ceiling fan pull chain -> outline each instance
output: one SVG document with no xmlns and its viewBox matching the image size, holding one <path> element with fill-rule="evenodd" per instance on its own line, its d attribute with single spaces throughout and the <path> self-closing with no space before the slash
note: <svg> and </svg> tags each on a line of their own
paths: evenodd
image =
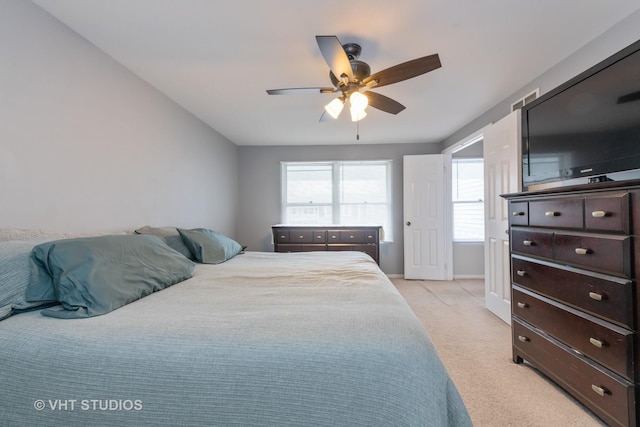
<svg viewBox="0 0 640 427">
<path fill-rule="evenodd" d="M 356 121 L 357 133 L 356 138 L 359 142 L 359 121 Z"/>
</svg>

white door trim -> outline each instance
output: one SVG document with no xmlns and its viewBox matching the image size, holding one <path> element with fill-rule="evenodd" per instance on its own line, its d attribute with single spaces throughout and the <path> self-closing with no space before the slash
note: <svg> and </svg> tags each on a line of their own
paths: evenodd
<svg viewBox="0 0 640 427">
<path fill-rule="evenodd" d="M 465 148 L 483 140 L 486 127 L 464 138 L 458 142 L 444 149 L 441 153 L 444 154 L 453 154 Z"/>
</svg>

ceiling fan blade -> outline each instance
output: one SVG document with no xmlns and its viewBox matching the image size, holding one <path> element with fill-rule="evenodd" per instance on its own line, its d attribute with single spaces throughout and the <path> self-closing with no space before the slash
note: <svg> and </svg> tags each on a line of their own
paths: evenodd
<svg viewBox="0 0 640 427">
<path fill-rule="evenodd" d="M 324 109 L 323 112 L 321 116 L 320 117 L 319 122 L 326 122 L 331 120 L 332 118 Z"/>
<path fill-rule="evenodd" d="M 362 81 L 365 84 L 376 81 L 378 83 L 370 87 L 378 87 L 395 83 L 415 77 L 441 67 L 441 63 L 438 54 L 434 54 L 429 56 L 424 57 L 413 60 L 394 66 L 373 74 Z"/>
<path fill-rule="evenodd" d="M 311 87 L 307 88 L 293 88 L 275 89 L 267 90 L 268 95 L 278 95 L 301 94 L 319 94 L 332 93 L 336 92 L 336 88 L 322 87 Z"/>
<path fill-rule="evenodd" d="M 380 94 L 369 91 L 365 91 L 364 93 L 367 97 L 369 102 L 368 105 L 372 107 L 391 114 L 397 114 L 406 108 L 405 106 L 390 98 Z"/>
<path fill-rule="evenodd" d="M 336 36 L 316 36 L 317 43 L 322 54 L 326 62 L 334 75 L 340 80 L 343 75 L 348 77 L 349 81 L 353 81 L 353 75 L 350 61 L 342 45 Z"/>
</svg>

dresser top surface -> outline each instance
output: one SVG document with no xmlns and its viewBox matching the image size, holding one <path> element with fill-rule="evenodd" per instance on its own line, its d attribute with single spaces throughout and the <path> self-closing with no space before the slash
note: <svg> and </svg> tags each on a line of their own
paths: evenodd
<svg viewBox="0 0 640 427">
<path fill-rule="evenodd" d="M 614 190 L 623 190 L 640 189 L 640 180 L 628 180 L 626 181 L 614 181 L 568 186 L 563 186 L 538 190 L 516 193 L 503 194 L 500 196 L 507 199 L 534 196 L 539 196 L 559 194 L 569 193 L 573 193 L 577 194 L 582 193 L 596 192 Z"/>
</svg>

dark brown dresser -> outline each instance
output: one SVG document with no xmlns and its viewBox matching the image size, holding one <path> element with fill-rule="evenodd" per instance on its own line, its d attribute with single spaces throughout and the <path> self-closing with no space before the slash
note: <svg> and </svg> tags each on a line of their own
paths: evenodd
<svg viewBox="0 0 640 427">
<path fill-rule="evenodd" d="M 636 426 L 638 422 L 638 383 L 640 379 L 639 311 L 640 299 L 636 283 L 640 256 L 640 218 L 640 180 L 623 184 L 610 182 L 507 195 L 510 216 L 513 359 L 515 363 L 529 362 L 561 386 L 610 425 Z"/>
<path fill-rule="evenodd" d="M 272 228 L 275 252 L 297 252 L 320 251 L 360 251 L 369 254 L 379 265 L 380 226 L 308 226 L 286 225 L 274 225 Z"/>
</svg>

